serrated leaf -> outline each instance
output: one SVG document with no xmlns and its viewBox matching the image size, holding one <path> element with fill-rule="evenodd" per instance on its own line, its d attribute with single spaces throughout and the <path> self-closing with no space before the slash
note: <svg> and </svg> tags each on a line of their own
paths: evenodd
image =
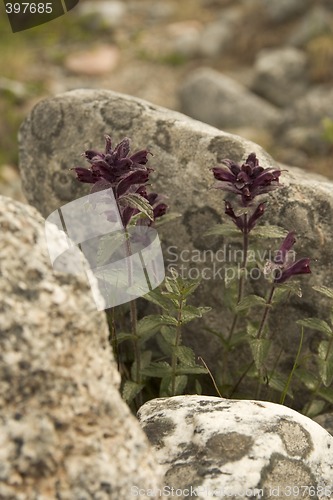
<svg viewBox="0 0 333 500">
<path fill-rule="evenodd" d="M 119 248 L 123 247 L 121 250 L 121 254 L 118 259 L 123 258 L 126 254 L 126 250 L 124 247 L 126 240 L 126 235 L 124 231 L 114 231 L 114 232 L 106 234 L 100 237 L 98 241 L 98 247 L 96 260 L 97 266 L 95 267 L 101 267 L 113 261 L 111 260 L 117 260 L 117 255 L 115 253 Z"/>
<path fill-rule="evenodd" d="M 177 326 L 177 320 L 171 316 L 165 315 L 148 315 L 141 319 L 138 323 L 137 333 L 140 337 L 160 330 L 163 325 L 170 325 Z"/>
<path fill-rule="evenodd" d="M 119 344 L 127 340 L 131 340 L 135 338 L 132 333 L 121 332 L 116 334 L 117 343 Z"/>
<path fill-rule="evenodd" d="M 302 297 L 302 291 L 299 282 L 295 281 L 290 281 L 290 282 L 279 285 L 275 288 L 273 303 L 277 303 L 286 298 L 290 295 L 295 295 L 299 297 Z"/>
<path fill-rule="evenodd" d="M 177 373 L 178 375 L 183 374 L 187 375 L 194 374 L 206 374 L 208 373 L 206 369 L 206 368 L 197 365 L 193 367 L 189 366 L 178 365 L 180 366 L 177 366 Z"/>
<path fill-rule="evenodd" d="M 195 354 L 191 348 L 190 347 L 182 346 L 177 346 L 174 350 L 177 357 L 180 361 L 182 363 L 187 366 L 194 366 L 196 365 L 195 358 Z"/>
<path fill-rule="evenodd" d="M 212 309 L 209 307 L 197 307 L 189 305 L 183 306 L 181 320 L 183 324 L 187 323 L 197 318 L 201 318 L 203 314 L 204 314 L 210 311 Z"/>
<path fill-rule="evenodd" d="M 263 366 L 265 361 L 269 350 L 270 345 L 270 341 L 267 339 L 250 339 L 249 342 L 252 354 L 255 364 L 256 367 L 259 371 Z"/>
<path fill-rule="evenodd" d="M 143 298 L 152 303 L 161 307 L 163 310 L 168 311 L 170 307 L 170 302 L 163 292 L 158 288 L 151 291 L 147 294 L 143 296 Z"/>
<path fill-rule="evenodd" d="M 163 225 L 175 220 L 176 219 L 181 217 L 182 215 L 183 214 L 173 212 L 169 212 L 164 215 L 160 217 L 156 220 L 153 227 L 157 229 Z"/>
<path fill-rule="evenodd" d="M 313 286 L 312 288 L 317 291 L 323 295 L 324 295 L 330 298 L 331 299 L 333 299 L 333 289 L 329 287 L 323 286 Z"/>
<path fill-rule="evenodd" d="M 254 338 L 256 337 L 258 332 L 258 328 L 259 326 L 249 323 L 248 322 L 246 329 L 247 335 Z"/>
<path fill-rule="evenodd" d="M 134 400 L 134 399 L 140 392 L 143 388 L 144 386 L 132 381 L 126 381 L 123 388 L 122 392 L 122 396 L 124 400 L 128 403 L 129 403 Z"/>
<path fill-rule="evenodd" d="M 325 387 L 329 387 L 332 383 L 333 379 L 333 351 L 328 351 L 330 345 L 328 341 L 324 340 L 325 341 L 320 342 L 318 350 L 318 362 L 319 374 L 322 381 Z"/>
<path fill-rule="evenodd" d="M 247 310 L 252 307 L 260 305 L 261 306 L 265 306 L 266 304 L 266 300 L 262 297 L 255 295 L 251 294 L 243 298 L 237 305 L 235 309 L 237 313 L 238 312 L 242 311 Z"/>
<path fill-rule="evenodd" d="M 256 226 L 251 232 L 251 237 L 258 238 L 283 238 L 289 233 L 285 229 L 279 226 L 269 225 L 265 226 Z"/>
<path fill-rule="evenodd" d="M 170 346 L 174 346 L 176 342 L 177 332 L 176 328 L 163 326 L 161 330 L 161 335 L 164 339 Z"/>
<path fill-rule="evenodd" d="M 131 193 L 123 196 L 118 200 L 123 204 L 127 205 L 138 210 L 151 220 L 153 221 L 154 219 L 153 213 L 153 209 L 147 199 L 137 193 Z"/>
<path fill-rule="evenodd" d="M 314 330 L 319 331 L 326 334 L 330 336 L 332 336 L 332 330 L 330 326 L 325 321 L 318 318 L 305 318 L 307 319 L 298 320 L 296 323 L 302 326 L 313 329 Z"/>
<path fill-rule="evenodd" d="M 228 223 L 224 223 L 226 224 L 218 224 L 214 226 L 204 233 L 203 236 L 228 236 L 234 238 L 238 238 L 242 237 L 242 234 L 240 230 L 235 228 L 237 227 Z"/>
<path fill-rule="evenodd" d="M 189 280 L 178 283 L 181 286 L 179 286 L 182 298 L 186 298 L 193 293 L 200 284 L 201 282 L 201 280 L 195 280 L 187 281 Z"/>
<path fill-rule="evenodd" d="M 170 365 L 166 362 L 162 361 L 158 362 L 153 362 L 147 367 L 143 369 L 141 373 L 145 376 L 152 377 L 162 378 L 166 376 L 171 375 L 172 370 Z"/>
</svg>

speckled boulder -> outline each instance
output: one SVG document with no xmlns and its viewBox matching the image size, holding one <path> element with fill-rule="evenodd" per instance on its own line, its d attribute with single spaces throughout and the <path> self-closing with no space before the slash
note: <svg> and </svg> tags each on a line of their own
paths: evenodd
<svg viewBox="0 0 333 500">
<path fill-rule="evenodd" d="M 214 179 L 209 169 L 226 157 L 241 162 L 253 150 L 264 167 L 277 166 L 276 162 L 259 146 L 238 136 L 226 133 L 180 114 L 132 97 L 103 90 L 74 90 L 38 103 L 22 125 L 19 138 L 20 154 L 20 167 L 24 190 L 28 200 L 46 217 L 54 210 L 88 192 L 90 186 L 80 184 L 69 169 L 74 166 L 87 164 L 80 154 L 88 148 L 103 150 L 105 133 L 110 134 L 114 144 L 125 136 L 132 138 L 132 150 L 147 148 L 155 155 L 149 160 L 155 171 L 152 176 L 152 188 L 169 196 L 168 202 L 171 211 L 180 213 L 181 217 L 172 223 L 161 228 L 159 233 L 163 246 L 165 265 L 175 267 L 187 278 L 203 277 L 202 285 L 197 289 L 194 298 L 196 305 L 211 306 L 212 310 L 199 322 L 190 324 L 186 342 L 212 366 L 215 373 L 220 372 L 221 346 L 217 338 L 206 332 L 205 326 L 227 333 L 232 317 L 226 306 L 224 281 L 226 269 L 238 264 L 232 254 L 228 254 L 230 239 L 204 236 L 205 230 L 225 220 L 223 199 L 226 193 L 211 188 Z M 328 299 L 313 291 L 312 285 L 323 284 L 333 286 L 333 237 L 331 226 L 333 215 L 333 184 L 325 178 L 291 167 L 282 167 L 286 170 L 281 177 L 282 188 L 269 196 L 269 204 L 262 221 L 281 225 L 288 230 L 295 230 L 299 240 L 294 248 L 299 257 L 311 257 L 313 274 L 302 277 L 303 298 L 294 297 L 270 315 L 272 334 L 277 345 L 276 358 L 281 348 L 282 371 L 288 375 L 298 348 L 299 330 L 294 321 L 305 316 L 320 316 L 324 319 L 328 309 Z M 242 373 L 248 363 L 248 353 L 238 353 L 231 362 L 239 365 Z M 318 335 L 309 333 L 304 340 L 304 349 L 314 349 Z M 262 251 L 274 251 L 280 246 L 280 241 L 262 242 Z M 304 396 L 296 391 L 294 406 L 299 410 L 306 402 Z M 263 283 L 247 281 L 247 290 L 256 285 L 259 293 L 263 294 Z"/>
<path fill-rule="evenodd" d="M 223 497 L 238 498 L 250 497 L 267 499 L 275 497 L 280 498 L 333 498 L 333 438 L 320 426 L 306 417 L 284 406 L 261 401 L 233 400 L 199 396 L 180 396 L 176 397 L 152 400 L 141 407 L 138 414 L 141 424 L 157 453 L 159 463 L 163 466 L 165 476 L 164 481 L 167 489 L 179 492 L 179 499 L 188 497 L 187 490 L 192 493 L 192 497 L 207 498 Z"/>
<path fill-rule="evenodd" d="M 131 485 L 140 484 L 145 488 L 158 486 L 158 472 L 151 448 L 137 421 L 121 398 L 118 389 L 120 379 L 108 341 L 108 330 L 104 313 L 97 312 L 88 283 L 84 278 L 53 272 L 47 254 L 44 232 L 44 221 L 36 209 L 0 196 L 0 331 L 0 498 L 4 500 L 39 500 L 129 499 Z"/>
</svg>

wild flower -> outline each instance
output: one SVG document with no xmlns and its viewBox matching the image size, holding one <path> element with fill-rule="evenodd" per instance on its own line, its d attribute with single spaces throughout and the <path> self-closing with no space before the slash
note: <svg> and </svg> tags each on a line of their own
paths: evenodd
<svg viewBox="0 0 333 500">
<path fill-rule="evenodd" d="M 112 188 L 124 227 L 128 226 L 132 218 L 140 212 L 145 212 L 144 208 L 147 201 L 151 208 L 152 217 L 141 217 L 140 224 L 152 225 L 153 221 L 165 213 L 168 207 L 155 192 L 147 194 L 146 187 L 149 180 L 149 176 L 153 169 L 146 166 L 148 162 L 148 155 L 151 154 L 148 150 L 139 150 L 130 156 L 130 140 L 126 137 L 117 145 L 113 149 L 110 136 L 105 135 L 105 152 L 100 152 L 93 150 L 87 150 L 83 155 L 90 164 L 89 168 L 79 167 L 73 168 L 80 182 L 92 184 L 91 193 L 102 191 Z M 104 213 L 109 220 L 114 220 L 117 216 L 112 208 Z"/>
<path fill-rule="evenodd" d="M 239 195 L 243 206 L 247 206 L 253 201 L 256 196 L 267 193 L 276 189 L 279 187 L 279 178 L 282 170 L 273 168 L 265 168 L 260 165 L 255 153 L 251 153 L 243 164 L 240 165 L 229 159 L 222 160 L 222 166 L 217 166 L 212 169 L 214 177 L 218 182 L 212 187 Z"/>
</svg>

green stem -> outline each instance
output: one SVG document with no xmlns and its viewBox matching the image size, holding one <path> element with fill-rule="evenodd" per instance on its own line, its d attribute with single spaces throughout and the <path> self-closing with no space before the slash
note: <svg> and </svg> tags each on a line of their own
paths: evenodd
<svg viewBox="0 0 333 500">
<path fill-rule="evenodd" d="M 268 300 L 267 300 L 263 315 L 261 321 L 256 337 L 257 339 L 261 339 L 267 320 L 269 311 L 270 311 L 274 294 L 276 288 L 275 284 L 273 284 L 269 294 Z"/>
<path fill-rule="evenodd" d="M 135 363 L 136 363 L 136 371 L 135 380 L 134 380 L 137 384 L 141 385 L 141 355 L 139 343 L 139 337 L 137 333 L 137 312 L 136 301 L 132 300 L 130 303 L 130 309 L 131 329 L 133 346 Z M 133 271 L 131 262 L 130 257 L 132 255 L 128 232 L 126 230 L 126 246 L 127 250 L 128 262 L 128 277 L 129 287 L 131 287 L 133 283 L 132 278 L 132 273 Z M 141 393 L 140 396 L 141 399 Z"/>
<path fill-rule="evenodd" d="M 284 389 L 281 395 L 280 402 L 281 405 L 283 405 L 289 389 L 292 378 L 297 367 L 299 358 L 301 351 L 303 343 L 304 334 L 304 330 L 302 326 L 301 332 L 301 336 L 299 345 L 295 360 Z"/>
<path fill-rule="evenodd" d="M 271 309 L 272 301 L 273 299 L 276 286 L 277 285 L 273 284 L 270 291 L 265 307 L 261 321 L 256 335 L 256 339 L 259 340 L 262 338 L 270 309 Z M 262 369 L 260 366 L 258 376 L 258 382 L 256 394 L 256 399 L 259 399 L 260 395 L 261 387 Z"/>
<path fill-rule="evenodd" d="M 245 273 L 247 264 L 248 250 L 248 236 L 249 234 L 247 228 L 247 214 L 245 213 L 243 217 L 244 228 L 243 235 L 243 257 L 242 264 L 241 273 L 238 284 L 238 289 L 237 306 L 242 299 L 244 294 L 245 278 Z M 230 347 L 229 344 L 234 333 L 236 329 L 239 317 L 237 311 L 234 315 L 232 323 L 226 341 L 228 345 L 223 354 L 222 368 L 223 372 L 222 379 L 222 383 L 226 378 L 228 367 L 228 363 L 229 351 Z"/>
<path fill-rule="evenodd" d="M 181 297 L 179 300 L 179 308 L 177 317 L 177 321 L 176 334 L 175 345 L 172 354 L 172 360 L 171 364 L 172 372 L 172 380 L 171 384 L 172 388 L 171 391 L 173 397 L 175 394 L 176 372 L 177 366 L 177 356 L 176 349 L 179 345 L 181 338 L 181 328 L 182 316 L 183 300 Z"/>
<path fill-rule="evenodd" d="M 249 234 L 247 228 L 247 214 L 244 214 L 244 221 L 243 244 L 243 258 L 241 271 L 241 275 L 239 279 L 238 288 L 238 292 L 237 305 L 242 299 L 244 294 L 245 278 L 245 273 L 247 264 L 248 250 L 248 243 L 249 239 L 248 236 Z M 233 320 L 227 339 L 228 343 L 230 341 L 237 325 L 238 320 L 239 316 L 238 313 L 235 313 Z"/>
</svg>

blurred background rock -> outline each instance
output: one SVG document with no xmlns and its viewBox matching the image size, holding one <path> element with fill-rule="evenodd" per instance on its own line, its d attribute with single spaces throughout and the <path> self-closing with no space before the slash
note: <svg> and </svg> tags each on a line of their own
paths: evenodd
<svg viewBox="0 0 333 500">
<path fill-rule="evenodd" d="M 40 99 L 76 88 L 104 88 L 133 95 L 165 107 L 186 113 L 195 118 L 253 140 L 261 145 L 280 162 L 298 166 L 333 177 L 333 39 L 333 0 L 81 0 L 79 5 L 68 14 L 39 27 L 13 34 L 4 15 L 0 17 L 0 54 L 1 66 L 0 89 L 0 192 L 23 201 L 18 170 L 17 130 L 22 120 Z M 85 138 L 82 138 L 82 151 L 86 149 Z"/>
</svg>

